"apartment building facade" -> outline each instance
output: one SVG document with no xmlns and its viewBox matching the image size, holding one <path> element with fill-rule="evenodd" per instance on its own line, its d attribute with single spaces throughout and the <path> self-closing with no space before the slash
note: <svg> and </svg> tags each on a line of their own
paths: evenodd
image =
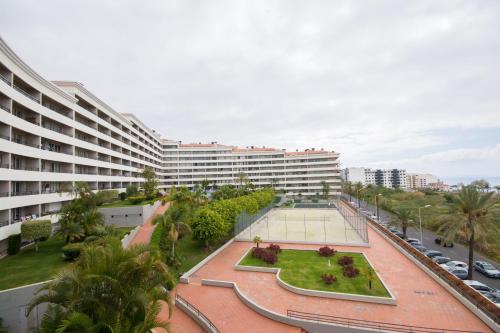
<svg viewBox="0 0 500 333">
<path fill-rule="evenodd" d="M 0 37 L 0 241 L 19 231 L 21 222 L 56 212 L 72 197 L 66 190 L 78 182 L 87 182 L 92 190 L 116 189 L 122 192 L 130 184 L 141 185 L 143 181 L 139 174 L 147 166 L 153 167 L 160 181 L 160 189 L 165 191 L 174 186 L 186 186 L 191 188 L 206 178 L 217 185 L 236 184 L 237 173 L 243 172 L 258 188 L 272 184 L 278 189 L 295 194 L 311 195 L 322 192 L 322 180 L 330 184 L 332 196 L 340 191 L 340 181 L 338 167 L 338 153 L 316 150 L 289 153 L 280 149 L 260 148 L 241 149 L 217 144 L 202 145 L 198 144 L 190 145 L 163 139 L 131 114 L 117 112 L 77 82 L 46 80 L 34 71 L 17 56 Z"/>
<path fill-rule="evenodd" d="M 162 171 L 159 176 L 163 188 L 169 188 L 173 186 L 186 186 L 190 189 L 205 179 L 218 186 L 238 183 L 238 175 L 242 173 L 258 188 L 268 186 L 272 186 L 279 191 L 293 195 L 313 196 L 322 192 L 324 182 L 328 183 L 332 195 L 338 195 L 340 190 L 340 173 L 338 167 L 339 154 L 329 151 L 310 149 L 299 152 L 288 152 L 280 149 L 260 147 L 253 147 L 241 148 L 214 143 L 206 144 L 184 144 L 180 142 L 164 140 L 163 145 L 164 162 Z"/>
<path fill-rule="evenodd" d="M 423 174 L 413 173 L 407 175 L 407 179 L 408 187 L 412 189 L 433 189 L 438 190 L 445 191 L 449 190 L 449 186 L 442 181 L 436 176 L 431 174 Z"/>
<path fill-rule="evenodd" d="M 393 188 L 408 189 L 408 182 L 406 170 L 402 169 L 373 169 L 361 167 L 353 167 L 351 168 L 346 168 L 343 173 L 346 181 L 352 182 L 353 183 L 360 182 L 364 185 L 370 184 L 376 186 L 381 186 L 389 188 Z"/>
</svg>

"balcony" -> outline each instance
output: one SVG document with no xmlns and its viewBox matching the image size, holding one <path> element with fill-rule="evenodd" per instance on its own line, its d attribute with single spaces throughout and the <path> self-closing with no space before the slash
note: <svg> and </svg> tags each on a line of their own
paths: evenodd
<svg viewBox="0 0 500 333">
<path fill-rule="evenodd" d="M 24 190 L 20 191 L 13 191 L 11 192 L 11 196 L 21 196 L 32 195 L 36 195 L 40 194 L 39 191 L 40 190 Z"/>
<path fill-rule="evenodd" d="M 42 95 L 42 105 L 47 108 L 60 114 L 71 119 L 73 119 L 73 111 L 68 108 L 67 108 L 55 101 L 51 99 L 44 95 Z"/>
<path fill-rule="evenodd" d="M 12 86 L 15 90 L 27 97 L 35 102 L 39 104 L 41 103 L 40 99 L 41 95 L 38 91 L 14 75 L 14 78 Z"/>
<path fill-rule="evenodd" d="M 72 128 L 69 127 L 59 123 L 52 120 L 48 120 L 48 118 L 44 117 L 42 123 L 42 127 L 61 134 L 71 137 L 73 137 Z"/>
<path fill-rule="evenodd" d="M 12 140 L 10 141 L 20 144 L 36 148 L 40 148 L 39 140 L 40 140 L 38 136 L 35 136 L 27 132 L 12 128 Z"/>
</svg>

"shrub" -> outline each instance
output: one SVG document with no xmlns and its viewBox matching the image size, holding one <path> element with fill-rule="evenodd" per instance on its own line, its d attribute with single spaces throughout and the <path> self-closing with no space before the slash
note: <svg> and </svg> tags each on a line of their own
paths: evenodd
<svg viewBox="0 0 500 333">
<path fill-rule="evenodd" d="M 269 264 L 274 264 L 277 262 L 278 258 L 276 253 L 268 250 L 265 250 L 261 259 L 266 263 Z"/>
<path fill-rule="evenodd" d="M 135 185 L 128 185 L 126 189 L 126 195 L 127 197 L 136 196 L 138 193 L 138 187 Z"/>
<path fill-rule="evenodd" d="M 110 203 L 114 201 L 118 198 L 118 191 L 116 190 L 101 190 L 96 193 L 95 196 L 96 206 L 100 206 L 106 203 Z"/>
<path fill-rule="evenodd" d="M 281 249 L 279 245 L 275 244 L 273 244 L 271 243 L 267 248 L 267 250 L 272 252 L 276 254 L 277 254 L 281 252 Z"/>
<path fill-rule="evenodd" d="M 345 267 L 346 266 L 351 266 L 353 263 L 353 258 L 349 256 L 343 256 L 338 260 L 338 264 Z"/>
<path fill-rule="evenodd" d="M 355 268 L 354 267 L 349 265 L 350 266 L 344 266 L 343 269 L 343 275 L 346 277 L 352 278 L 357 276 L 358 274 L 359 276 L 359 269 Z"/>
<path fill-rule="evenodd" d="M 325 284 L 329 285 L 337 281 L 337 278 L 331 274 L 329 274 L 325 273 L 321 275 L 321 277 Z"/>
<path fill-rule="evenodd" d="M 254 247 L 252 251 L 252 256 L 259 259 L 262 259 L 263 255 L 266 250 L 264 248 Z"/>
<path fill-rule="evenodd" d="M 127 194 L 126 192 L 123 192 L 119 193 L 119 198 L 122 202 L 123 201 L 127 198 Z"/>
<path fill-rule="evenodd" d="M 9 255 L 13 255 L 17 254 L 20 250 L 21 242 L 21 234 L 15 234 L 8 237 L 8 245 L 7 252 Z"/>
<path fill-rule="evenodd" d="M 326 246 L 319 248 L 318 253 L 320 256 L 325 257 L 330 257 L 334 255 L 337 251 L 334 249 L 327 246 Z"/>
<path fill-rule="evenodd" d="M 21 237 L 24 239 L 33 241 L 35 244 L 35 251 L 38 251 L 38 241 L 43 238 L 47 238 L 50 237 L 52 228 L 50 220 L 35 220 L 33 221 L 29 221 L 21 223 Z"/>
<path fill-rule="evenodd" d="M 223 220 L 220 215 L 216 212 L 208 208 L 202 208 L 197 212 L 192 225 L 193 238 L 204 242 L 206 246 L 210 243 L 217 241 L 223 238 L 227 233 L 227 228 Z"/>
<path fill-rule="evenodd" d="M 134 196 L 128 197 L 129 202 L 132 204 L 138 204 L 146 200 L 146 196 L 142 195 L 136 195 L 138 196 Z"/>
<path fill-rule="evenodd" d="M 61 249 L 65 260 L 72 261 L 76 260 L 80 255 L 83 245 L 80 243 L 71 243 L 66 245 Z"/>
<path fill-rule="evenodd" d="M 252 251 L 252 256 L 259 259 L 263 260 L 266 263 L 270 264 L 274 264 L 278 261 L 277 253 L 272 250 L 269 249 L 269 247 L 265 249 L 263 248 L 259 248 L 255 247 Z"/>
</svg>

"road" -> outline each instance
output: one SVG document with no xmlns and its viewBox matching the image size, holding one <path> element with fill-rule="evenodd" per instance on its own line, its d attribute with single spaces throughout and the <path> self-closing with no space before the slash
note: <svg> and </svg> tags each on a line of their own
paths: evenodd
<svg viewBox="0 0 500 333">
<path fill-rule="evenodd" d="M 468 263 L 468 248 L 455 242 L 453 248 L 444 247 L 437 245 L 434 241 L 437 235 L 431 231 L 424 229 L 422 231 L 422 244 L 428 249 L 437 250 L 444 254 L 443 255 L 452 259 L 462 261 Z M 477 280 L 493 288 L 500 289 L 500 279 L 489 278 L 476 271 L 473 271 L 473 280 Z M 420 239 L 420 234 L 419 229 L 410 226 L 407 231 L 407 237 L 414 238 Z M 479 254 L 480 253 L 474 252 L 474 260 L 481 260 L 488 261 L 496 267 L 500 269 L 500 264 Z M 374 213 L 376 212 L 376 207 L 362 200 L 360 201 L 361 208 Z M 388 222 L 392 219 L 389 213 L 379 208 L 379 213 L 382 220 Z M 356 207 L 359 205 L 356 198 L 352 197 L 352 201 L 356 202 Z M 349 200 L 348 196 L 344 197 Z"/>
</svg>

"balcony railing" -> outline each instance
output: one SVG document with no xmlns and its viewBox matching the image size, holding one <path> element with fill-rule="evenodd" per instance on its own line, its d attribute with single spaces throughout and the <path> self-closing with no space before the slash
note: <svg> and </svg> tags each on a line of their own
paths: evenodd
<svg viewBox="0 0 500 333">
<path fill-rule="evenodd" d="M 60 150 L 56 150 L 47 146 L 47 144 L 42 144 L 42 147 L 41 145 L 40 149 L 53 152 L 60 153 L 68 155 L 73 155 L 73 153 L 67 152 Z"/>
<path fill-rule="evenodd" d="M 10 113 L 11 112 L 9 108 L 1 104 L 0 105 L 0 109 L 6 110 L 5 111 Z"/>
<path fill-rule="evenodd" d="M 9 196 L 9 192 L 7 191 L 2 191 L 4 192 L 0 192 L 0 197 L 8 197 Z"/>
<path fill-rule="evenodd" d="M 69 174 L 70 173 L 74 173 L 70 170 L 65 170 L 57 169 L 59 170 L 49 169 L 44 169 L 40 170 L 43 172 L 56 173 L 65 173 Z"/>
<path fill-rule="evenodd" d="M 12 114 L 19 118 L 20 118 L 26 121 L 36 125 L 40 125 L 40 124 L 36 119 L 36 117 L 29 116 L 25 114 L 22 112 L 18 111 L 14 109 Z"/>
<path fill-rule="evenodd" d="M 38 195 L 39 193 L 39 191 L 35 190 L 27 190 L 23 191 L 13 191 L 11 192 L 11 196 L 19 196 L 34 195 Z"/>
<path fill-rule="evenodd" d="M 12 167 L 11 168 L 15 170 L 33 171 L 39 171 L 39 168 L 37 167 L 33 167 L 21 165 L 12 165 Z"/>
<path fill-rule="evenodd" d="M 67 110 L 54 104 L 47 102 L 42 102 L 42 105 L 45 107 L 71 119 L 73 118 L 67 113 Z"/>
<path fill-rule="evenodd" d="M 42 128 L 43 127 L 52 131 L 65 135 L 72 137 L 72 134 L 69 134 L 63 131 L 64 130 L 60 127 L 55 126 L 50 124 L 43 124 Z"/>
<path fill-rule="evenodd" d="M 17 137 L 18 138 L 12 138 L 12 142 L 13 142 L 36 148 L 40 148 L 41 147 L 37 144 L 32 143 L 27 141 L 26 139 Z"/>
<path fill-rule="evenodd" d="M 9 221 L 7 220 L 1 220 L 0 223 L 0 227 L 6 226 L 9 225 Z"/>
<path fill-rule="evenodd" d="M 4 82 L 10 86 L 12 86 L 12 82 L 9 80 L 4 76 L 0 74 L 0 80 L 4 81 Z"/>
<path fill-rule="evenodd" d="M 30 94 L 18 86 L 14 84 L 13 83 L 13 88 L 22 94 L 39 104 L 40 104 L 40 100 Z"/>
<path fill-rule="evenodd" d="M 1 134 L 0 133 L 0 138 L 6 140 L 10 141 L 10 136 L 5 135 Z"/>
</svg>

